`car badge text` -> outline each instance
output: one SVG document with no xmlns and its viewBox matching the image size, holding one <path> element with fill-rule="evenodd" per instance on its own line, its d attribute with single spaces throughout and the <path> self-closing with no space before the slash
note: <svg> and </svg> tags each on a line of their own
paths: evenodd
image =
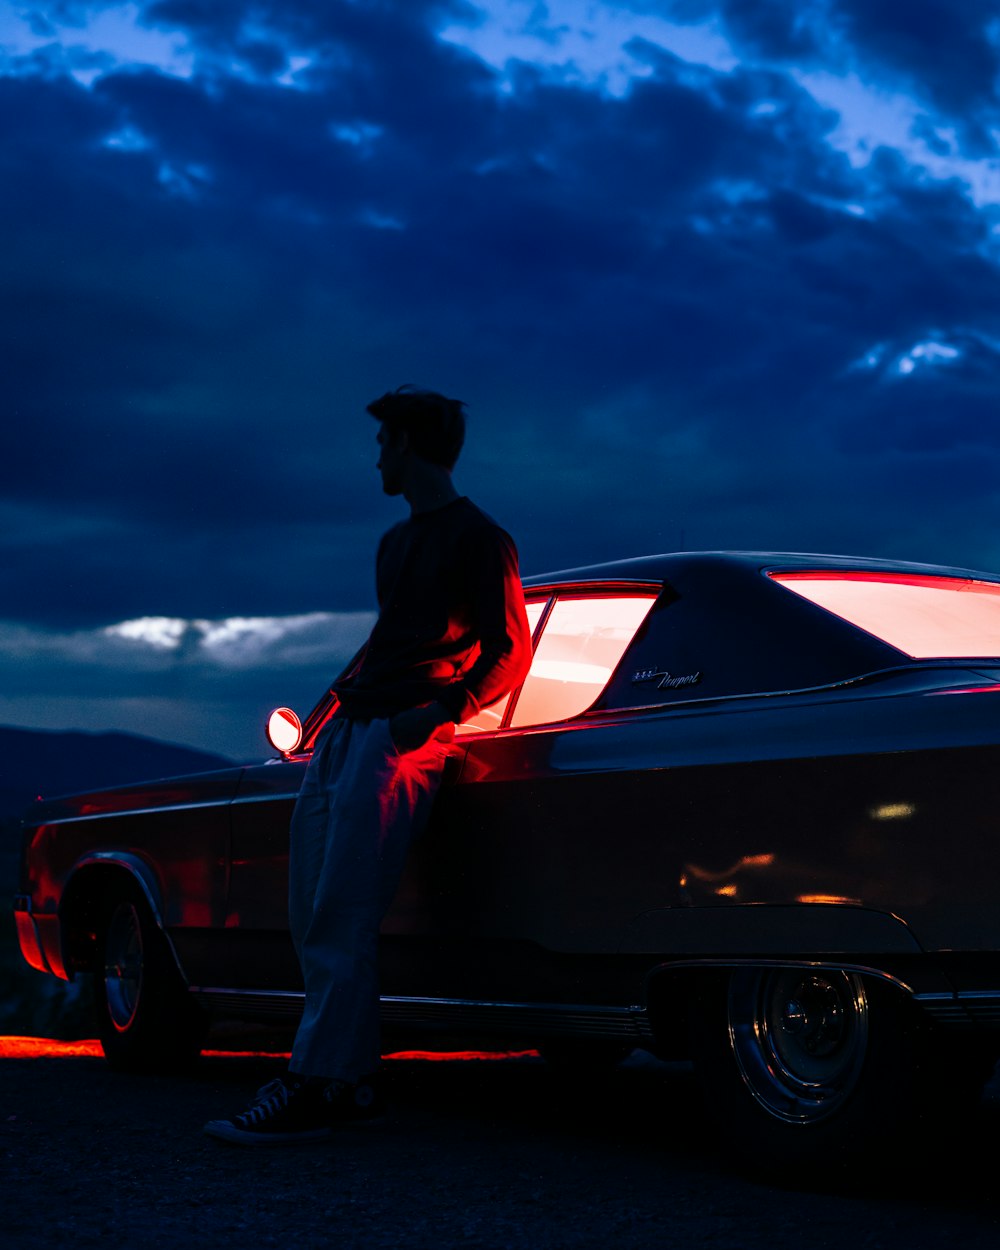
<svg viewBox="0 0 1000 1250">
<path fill-rule="evenodd" d="M 668 671 L 649 668 L 637 671 L 631 679 L 633 684 L 656 681 L 656 689 L 673 689 L 696 685 L 701 681 L 702 675 L 701 671 L 690 674 L 675 676 Z"/>
</svg>

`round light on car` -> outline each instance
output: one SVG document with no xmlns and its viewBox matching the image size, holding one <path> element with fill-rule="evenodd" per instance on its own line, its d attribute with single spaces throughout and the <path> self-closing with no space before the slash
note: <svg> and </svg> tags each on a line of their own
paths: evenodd
<svg viewBox="0 0 1000 1250">
<path fill-rule="evenodd" d="M 283 754 L 293 753 L 302 741 L 302 724 L 296 713 L 288 708 L 282 707 L 272 711 L 268 719 L 266 729 L 268 740 L 274 748 Z"/>
</svg>

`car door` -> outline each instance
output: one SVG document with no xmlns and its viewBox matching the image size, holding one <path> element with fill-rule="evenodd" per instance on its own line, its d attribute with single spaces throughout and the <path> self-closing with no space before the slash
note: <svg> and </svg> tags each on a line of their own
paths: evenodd
<svg viewBox="0 0 1000 1250">
<path fill-rule="evenodd" d="M 306 756 L 289 760 L 273 760 L 246 768 L 231 808 L 231 860 L 226 922 L 229 986 L 236 989 L 289 990 L 302 988 L 301 975 L 288 930 L 288 835 L 292 811 L 307 762 Z"/>
<path fill-rule="evenodd" d="M 528 679 L 504 707 L 497 727 L 473 726 L 462 736 L 467 745 L 461 776 L 437 804 L 429 830 L 413 848 L 402 886 L 384 924 L 384 993 L 460 998 L 557 1001 L 552 995 L 574 993 L 562 970 L 557 974 L 546 953 L 603 950 L 609 927 L 626 913 L 632 902 L 614 882 L 617 842 L 623 816 L 612 788 L 585 777 L 564 775 L 559 758 L 571 736 L 604 732 L 625 714 L 602 718 L 603 730 L 583 715 L 605 687 L 657 595 L 655 589 L 613 590 L 597 588 L 563 590 L 533 602 L 535 649 Z"/>
</svg>

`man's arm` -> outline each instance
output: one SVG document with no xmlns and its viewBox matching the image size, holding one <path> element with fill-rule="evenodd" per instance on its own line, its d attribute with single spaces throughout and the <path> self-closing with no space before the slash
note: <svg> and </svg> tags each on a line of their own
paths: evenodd
<svg viewBox="0 0 1000 1250">
<path fill-rule="evenodd" d="M 437 700 L 452 714 L 453 721 L 462 722 L 483 708 L 494 703 L 523 680 L 531 661 L 531 639 L 519 574 L 517 552 L 511 539 L 501 530 L 492 528 L 476 532 L 474 546 L 468 545 L 463 573 L 470 595 L 474 628 L 478 636 L 479 653 L 469 669 L 441 692 Z"/>
<path fill-rule="evenodd" d="M 495 703 L 524 679 L 531 662 L 531 639 L 519 574 L 517 553 L 511 538 L 497 528 L 474 530 L 463 554 L 462 580 L 469 589 L 473 625 L 478 635 L 479 651 L 473 663 L 460 679 L 443 688 L 433 703 L 397 714 L 392 720 L 391 731 L 398 748 L 405 750 L 421 745 L 443 724 L 464 721 L 484 707 Z"/>
</svg>

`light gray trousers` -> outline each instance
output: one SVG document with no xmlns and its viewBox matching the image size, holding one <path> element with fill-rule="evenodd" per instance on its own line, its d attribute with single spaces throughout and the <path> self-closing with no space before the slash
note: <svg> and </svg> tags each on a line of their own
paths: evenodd
<svg viewBox="0 0 1000 1250">
<path fill-rule="evenodd" d="M 373 1072 L 379 1064 L 379 994 L 377 964 L 379 925 L 397 890 L 411 840 L 425 826 L 444 768 L 449 743 L 435 737 L 419 750 L 401 754 L 393 744 L 386 720 L 358 721 L 337 718 L 320 735 L 304 777 L 290 826 L 289 905 L 290 930 L 305 981 L 305 1010 L 294 1041 L 290 1070 L 298 1074 L 353 1080 Z"/>
</svg>

